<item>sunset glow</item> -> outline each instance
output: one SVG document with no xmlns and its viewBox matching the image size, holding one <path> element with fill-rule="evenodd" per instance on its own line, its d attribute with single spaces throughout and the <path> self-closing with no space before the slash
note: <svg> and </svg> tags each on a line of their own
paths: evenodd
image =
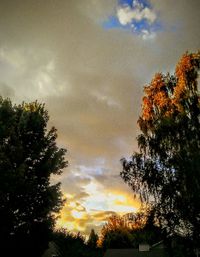
<svg viewBox="0 0 200 257">
<path fill-rule="evenodd" d="M 119 190 L 119 191 L 102 190 L 101 185 L 94 182 L 92 182 L 85 187 L 85 191 L 88 195 L 84 199 L 78 200 L 76 199 L 75 195 L 66 194 L 67 202 L 62 210 L 60 219 L 57 222 L 57 227 L 59 228 L 64 227 L 70 230 L 71 229 L 74 231 L 81 231 L 87 235 L 90 231 L 91 227 L 95 227 L 98 232 L 101 230 L 102 226 L 108 219 L 112 215 L 116 213 L 122 215 L 132 212 L 136 212 L 140 206 L 140 200 L 134 199 L 132 195 Z"/>
<path fill-rule="evenodd" d="M 56 141 L 57 146 L 67 150 L 65 158 L 68 162 L 68 167 L 64 168 L 62 173 L 51 177 L 51 184 L 61 183 L 61 190 L 66 200 L 56 224 L 57 228 L 63 228 L 88 235 L 93 227 L 98 233 L 109 216 L 117 213 L 122 215 L 131 212 L 136 212 L 140 206 L 139 198 L 134 198 L 133 190 L 126 184 L 120 176 L 122 170 L 121 159 L 125 158 L 129 159 L 132 154 L 138 150 L 137 140 L 140 130 L 137 122 L 140 115 L 143 119 L 151 122 L 152 114 L 154 110 L 153 101 L 165 111 L 166 117 L 171 111 L 171 105 L 175 104 L 177 108 L 181 108 L 179 103 L 185 84 L 184 72 L 191 68 L 190 58 L 186 56 L 177 68 L 178 86 L 175 90 L 175 97 L 169 101 L 164 92 L 153 89 L 162 87 L 162 74 L 157 72 L 173 71 L 177 61 L 187 50 L 196 52 L 199 48 L 200 44 L 199 14 L 200 4 L 199 0 L 188 1 L 184 0 L 169 1 L 145 0 L 80 0 L 72 1 L 68 0 L 58 1 L 13 1 L 1 0 L 0 17 L 0 95 L 4 98 L 10 98 L 13 104 L 17 103 L 36 101 L 44 103 L 49 115 L 48 130 L 54 126 L 57 130 L 58 137 Z M 151 98 L 144 97 L 143 87 L 149 83 L 155 86 L 147 94 Z"/>
</svg>

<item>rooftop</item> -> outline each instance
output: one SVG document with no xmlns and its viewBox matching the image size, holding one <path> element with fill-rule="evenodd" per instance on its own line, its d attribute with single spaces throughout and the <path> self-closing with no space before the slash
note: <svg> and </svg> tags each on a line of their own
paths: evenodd
<svg viewBox="0 0 200 257">
<path fill-rule="evenodd" d="M 149 251 L 143 252 L 139 252 L 139 250 L 137 249 L 108 249 L 105 254 L 104 257 L 167 257 L 166 252 L 165 254 L 164 249 L 153 249 Z"/>
</svg>

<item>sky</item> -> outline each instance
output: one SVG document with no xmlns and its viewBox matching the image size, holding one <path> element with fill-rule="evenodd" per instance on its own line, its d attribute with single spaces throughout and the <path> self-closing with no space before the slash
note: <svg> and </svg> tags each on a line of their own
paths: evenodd
<svg viewBox="0 0 200 257">
<path fill-rule="evenodd" d="M 141 102 L 144 85 L 148 84 L 156 72 L 173 72 L 176 64 L 182 54 L 188 50 L 192 52 L 200 49 L 200 0 L 192 0 L 97 0 L 0 0 L 0 94 L 4 97 L 9 97 L 15 103 L 28 102 L 36 100 L 44 102 L 50 116 L 49 127 L 54 126 L 58 129 L 58 145 L 67 149 L 66 158 L 69 162 L 69 166 L 64 170 L 62 175 L 52 178 L 53 183 L 61 181 L 63 193 L 67 200 L 57 224 L 70 230 L 79 231 L 87 235 L 92 228 L 99 231 L 107 218 L 116 212 L 121 214 L 137 211 L 140 205 L 139 200 L 134 198 L 133 192 L 122 180 L 119 175 L 122 168 L 120 162 L 121 157 L 130 157 L 133 152 L 138 150 L 136 138 L 139 133 L 137 122 L 141 109 Z"/>
</svg>

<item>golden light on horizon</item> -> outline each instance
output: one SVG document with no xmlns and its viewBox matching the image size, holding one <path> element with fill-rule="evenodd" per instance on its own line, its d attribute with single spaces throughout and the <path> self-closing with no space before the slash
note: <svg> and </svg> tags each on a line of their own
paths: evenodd
<svg viewBox="0 0 200 257">
<path fill-rule="evenodd" d="M 78 219 L 82 219 L 84 216 L 84 214 L 81 210 L 81 212 L 76 210 L 72 210 L 74 211 L 71 211 L 71 214 L 74 218 Z"/>
<path fill-rule="evenodd" d="M 122 215 L 132 212 L 137 212 L 140 206 L 139 200 L 135 199 L 132 195 L 119 190 L 106 190 L 100 186 L 94 181 L 84 187 L 85 191 L 88 195 L 84 198 L 79 199 L 74 195 L 66 195 L 68 199 L 67 200 L 64 207 L 61 212 L 61 218 L 57 222 L 57 228 L 65 228 L 70 231 L 75 232 L 81 231 L 84 234 L 88 235 L 90 229 L 93 227 L 100 231 L 101 227 L 107 220 L 109 216 L 115 213 Z"/>
</svg>

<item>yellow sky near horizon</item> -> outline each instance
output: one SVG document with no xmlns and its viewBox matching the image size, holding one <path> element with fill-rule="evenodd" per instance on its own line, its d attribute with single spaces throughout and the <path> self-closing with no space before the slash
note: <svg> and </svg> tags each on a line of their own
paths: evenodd
<svg viewBox="0 0 200 257">
<path fill-rule="evenodd" d="M 85 198 L 80 201 L 76 199 L 75 195 L 69 194 L 65 194 L 66 202 L 60 213 L 60 218 L 58 219 L 56 227 L 58 228 L 64 228 L 69 231 L 76 232 L 80 231 L 84 235 L 88 236 L 92 228 L 99 233 L 103 225 L 108 219 L 112 215 L 116 213 L 122 215 L 129 213 L 135 212 L 139 209 L 140 205 L 140 201 L 134 198 L 132 194 L 128 194 L 121 190 L 99 190 L 99 186 L 96 182 L 92 182 L 85 187 L 85 192 L 89 193 Z"/>
<path fill-rule="evenodd" d="M 13 103 L 30 102 L 37 100 L 45 105 L 50 117 L 48 125 L 48 129 L 54 125 L 58 131 L 58 146 L 67 149 L 66 159 L 70 164 L 58 178 L 53 178 L 53 183 L 62 182 L 62 191 L 67 200 L 61 212 L 61 217 L 57 222 L 57 227 L 63 227 L 73 231 L 80 231 L 87 235 L 93 227 L 98 232 L 108 217 L 116 212 L 122 214 L 129 212 L 136 211 L 140 205 L 139 201 L 135 199 L 131 190 L 120 177 L 121 166 L 120 159 L 124 157 L 129 158 L 133 152 L 138 150 L 136 137 L 140 134 L 137 121 L 141 111 L 141 103 L 143 95 L 143 86 L 149 83 L 154 73 L 173 71 L 176 64 L 182 54 L 187 50 L 196 52 L 200 45 L 200 30 L 198 25 L 200 21 L 200 0 L 175 0 L 161 1 L 153 0 L 142 1 L 150 4 L 144 9 L 136 5 L 134 10 L 127 6 L 120 6 L 119 2 L 132 2 L 128 0 L 119 1 L 115 0 L 59 0 L 43 0 L 15 1 L 1 0 L 0 17 L 0 90 L 2 97 L 9 97 Z M 136 14 L 141 23 L 141 31 L 133 32 L 133 28 L 137 29 L 137 24 L 132 23 Z M 130 25 L 128 30 L 124 25 Z M 148 24 L 148 28 L 142 27 Z"/>
</svg>

